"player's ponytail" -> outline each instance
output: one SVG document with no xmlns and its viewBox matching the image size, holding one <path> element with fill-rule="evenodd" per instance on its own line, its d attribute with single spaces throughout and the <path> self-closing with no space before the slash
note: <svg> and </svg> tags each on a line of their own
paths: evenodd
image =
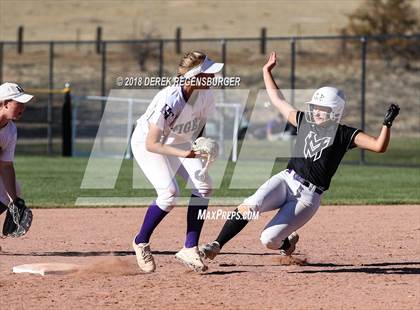
<svg viewBox="0 0 420 310">
<path fill-rule="evenodd" d="M 203 62 L 206 57 L 207 56 L 203 53 L 198 51 L 192 51 L 194 52 L 189 52 L 185 53 L 179 64 L 177 73 L 178 77 L 182 76 L 183 75 L 191 69 L 199 65 Z"/>
</svg>

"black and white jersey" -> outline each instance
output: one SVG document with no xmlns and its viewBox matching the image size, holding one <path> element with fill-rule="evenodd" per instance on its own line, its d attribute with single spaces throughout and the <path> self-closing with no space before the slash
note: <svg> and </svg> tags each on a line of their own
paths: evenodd
<svg viewBox="0 0 420 310">
<path fill-rule="evenodd" d="M 297 128 L 298 132 L 292 156 L 288 163 L 287 169 L 293 169 L 295 172 L 308 181 L 325 190 L 329 188 L 331 180 L 346 152 L 350 149 L 355 147 L 354 142 L 354 138 L 362 130 L 335 123 L 322 127 L 307 121 L 304 112 L 298 110 L 297 117 Z"/>
</svg>

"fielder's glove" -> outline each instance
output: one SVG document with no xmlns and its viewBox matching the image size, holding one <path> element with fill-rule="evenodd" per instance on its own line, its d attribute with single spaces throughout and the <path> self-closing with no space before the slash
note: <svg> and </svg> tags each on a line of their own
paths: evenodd
<svg viewBox="0 0 420 310">
<path fill-rule="evenodd" d="M 200 180 L 204 181 L 205 178 L 210 165 L 210 163 L 214 162 L 217 157 L 219 153 L 219 147 L 216 141 L 210 138 L 200 137 L 194 141 L 192 146 L 192 150 L 196 152 L 200 152 L 205 159 L 204 166 L 198 173 L 196 177 Z"/>
<path fill-rule="evenodd" d="M 202 137 L 198 137 L 194 142 L 192 146 L 192 150 L 198 152 L 202 153 L 204 156 L 211 157 L 213 162 L 217 157 L 219 152 L 219 148 L 217 142 L 214 140 L 210 138 Z"/>
<path fill-rule="evenodd" d="M 27 208 L 23 199 L 18 198 L 13 202 L 9 202 L 8 208 L 5 219 L 2 232 L 4 236 L 9 237 L 20 237 L 26 234 L 31 226 L 32 221 L 33 217 L 32 212 L 29 208 Z"/>
<path fill-rule="evenodd" d="M 391 127 L 394 120 L 397 116 L 399 113 L 400 109 L 398 105 L 396 104 L 391 104 L 390 107 L 389 107 L 384 119 L 383 125 L 387 126 L 389 128 Z"/>
</svg>

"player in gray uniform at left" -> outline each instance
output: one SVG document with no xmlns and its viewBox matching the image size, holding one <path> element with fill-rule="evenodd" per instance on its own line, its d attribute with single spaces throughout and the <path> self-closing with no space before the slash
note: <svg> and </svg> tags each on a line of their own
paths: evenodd
<svg viewBox="0 0 420 310">
<path fill-rule="evenodd" d="M 356 147 L 375 152 L 381 153 L 386 151 L 390 140 L 391 126 L 393 121 L 399 112 L 399 106 L 392 104 L 386 114 L 379 136 L 375 137 L 367 134 L 358 129 L 339 124 L 346 104 L 343 92 L 333 87 L 323 87 L 317 90 L 308 104 L 308 111 L 298 111 L 287 102 L 273 79 L 271 71 L 276 64 L 276 55 L 273 51 L 264 67 L 263 72 L 265 85 L 271 102 L 288 121 L 297 128 L 297 136 L 293 152 L 286 169 L 270 178 L 251 196 L 245 199 L 243 203 L 235 210 L 236 214 L 232 219 L 227 221 L 215 241 L 201 246 L 200 250 L 206 258 L 213 259 L 225 244 L 243 229 L 248 222 L 243 215 L 249 212 L 265 212 L 273 210 L 279 210 L 261 233 L 260 239 L 263 245 L 270 249 L 279 251 L 283 255 L 292 255 L 299 237 L 295 231 L 304 225 L 314 216 L 320 205 L 323 195 L 330 185 L 331 180 L 337 169 L 343 157 L 348 150 Z"/>
<path fill-rule="evenodd" d="M 17 138 L 17 130 L 14 121 L 20 119 L 25 109 L 25 104 L 31 100 L 33 96 L 25 93 L 22 87 L 14 83 L 7 83 L 0 85 L 0 181 L 0 214 L 7 211 L 2 233 L 6 236 L 15 237 L 19 237 L 23 235 L 28 231 L 32 221 L 32 214 L 20 197 L 21 196 L 20 187 L 16 179 L 13 161 L 14 157 Z"/>
</svg>

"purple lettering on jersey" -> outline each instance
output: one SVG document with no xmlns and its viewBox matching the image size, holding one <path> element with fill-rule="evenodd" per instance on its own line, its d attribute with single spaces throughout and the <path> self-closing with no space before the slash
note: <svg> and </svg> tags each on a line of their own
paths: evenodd
<svg viewBox="0 0 420 310">
<path fill-rule="evenodd" d="M 173 117 L 174 115 L 174 114 L 171 107 L 169 105 L 165 104 L 165 105 L 161 111 L 163 114 L 166 121 L 169 117 Z"/>
<path fill-rule="evenodd" d="M 198 129 L 198 124 L 199 122 L 197 118 L 196 117 L 193 121 L 192 126 L 192 130 L 195 131 Z"/>
<path fill-rule="evenodd" d="M 184 133 L 188 133 L 191 129 L 192 122 L 190 121 L 186 123 L 185 123 L 183 131 Z"/>
<path fill-rule="evenodd" d="M 183 126 L 185 125 L 183 124 L 179 124 L 175 126 L 172 130 L 174 132 L 178 132 L 176 133 L 181 134 Z"/>
</svg>

